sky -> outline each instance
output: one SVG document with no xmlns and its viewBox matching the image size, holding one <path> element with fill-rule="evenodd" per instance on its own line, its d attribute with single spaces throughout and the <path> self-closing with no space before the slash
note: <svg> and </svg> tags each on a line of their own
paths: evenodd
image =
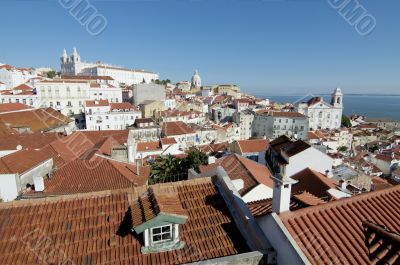
<svg viewBox="0 0 400 265">
<path fill-rule="evenodd" d="M 316 93 L 328 93 L 338 86 L 346 93 L 369 93 L 400 94 L 400 0 L 349 0 L 359 2 L 370 16 L 376 19 L 376 26 L 370 34 L 363 36 L 339 14 L 338 10 L 329 5 L 336 0 L 136 0 L 88 0 L 90 5 L 96 8 L 97 14 L 103 15 L 108 23 L 103 32 L 95 36 L 89 33 L 85 25 L 80 24 L 59 1 L 84 1 L 76 0 L 0 0 L 2 23 L 0 30 L 0 62 L 22 67 L 41 67 L 48 66 L 60 70 L 59 58 L 64 47 L 69 54 L 75 46 L 84 61 L 100 61 L 132 68 L 152 70 L 159 73 L 161 79 L 170 79 L 175 82 L 190 79 L 195 69 L 198 69 L 204 84 L 229 83 L 237 84 L 246 92 L 269 95 Z"/>
</svg>

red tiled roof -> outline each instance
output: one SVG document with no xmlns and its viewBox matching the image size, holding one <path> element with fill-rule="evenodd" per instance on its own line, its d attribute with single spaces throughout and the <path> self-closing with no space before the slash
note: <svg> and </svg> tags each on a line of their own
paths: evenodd
<svg viewBox="0 0 400 265">
<path fill-rule="evenodd" d="M 27 109 L 31 109 L 33 108 L 29 106 L 21 103 L 2 103 L 4 104 L 0 104 L 0 113 L 7 112 L 23 110 Z"/>
<path fill-rule="evenodd" d="M 10 134 L 2 136 L 0 143 L 0 150 L 16 150 L 19 144 L 23 149 L 27 148 L 34 149 L 41 148 L 50 143 L 56 140 L 65 137 L 60 133 L 52 133 L 43 133 L 21 134 Z"/>
<path fill-rule="evenodd" d="M 111 110 L 120 109 L 134 109 L 135 107 L 131 104 L 128 102 L 124 102 L 120 103 L 110 103 Z"/>
<path fill-rule="evenodd" d="M 110 105 L 108 100 L 88 100 L 84 103 L 86 103 L 86 107 L 101 107 L 108 106 Z"/>
<path fill-rule="evenodd" d="M 242 153 L 256 153 L 267 150 L 269 146 L 269 144 L 268 140 L 264 139 L 254 139 L 250 140 L 238 140 L 237 142 Z"/>
<path fill-rule="evenodd" d="M 281 117 L 296 118 L 300 117 L 303 118 L 307 117 L 302 114 L 297 112 L 288 112 L 276 111 L 272 111 L 268 113 L 270 114 L 268 115 L 275 117 Z"/>
<path fill-rule="evenodd" d="M 215 164 L 204 165 L 200 165 L 199 169 L 201 173 L 204 173 L 214 169 L 219 166 L 223 167 L 226 172 L 232 181 L 233 180 L 242 179 L 244 183 L 244 188 L 238 192 L 243 196 L 244 195 L 259 184 L 263 184 L 271 188 L 273 187 L 273 182 L 270 176 L 272 175 L 266 166 L 263 165 L 249 159 L 242 157 L 238 155 L 234 154 L 218 159 Z"/>
<path fill-rule="evenodd" d="M 138 226 L 144 223 L 149 221 L 154 218 L 161 213 L 169 215 L 181 216 L 187 219 L 187 211 L 183 208 L 180 200 L 176 191 L 172 191 L 166 194 L 158 194 L 157 190 L 155 191 L 151 188 L 149 188 L 146 194 L 139 197 L 137 201 L 133 202 L 131 205 L 132 212 L 135 213 L 132 217 L 133 225 Z"/>
<path fill-rule="evenodd" d="M 330 199 L 331 195 L 327 192 L 329 189 L 333 189 L 337 187 L 334 181 L 330 179 L 326 176 L 316 171 L 307 168 L 291 176 L 291 178 L 299 181 L 292 186 L 292 194 L 300 193 L 305 191 L 312 194 L 314 197 L 326 199 L 324 200 Z"/>
<path fill-rule="evenodd" d="M 64 164 L 63 159 L 56 153 L 54 149 L 48 145 L 41 149 L 27 149 L 16 152 L 0 158 L 3 162 L 0 168 L 0 172 L 7 174 L 13 173 L 14 174 L 19 173 L 17 174 L 22 174 L 29 170 L 50 159 L 53 158 L 54 165 L 57 166 Z"/>
<path fill-rule="evenodd" d="M 70 194 L 92 192 L 98 191 L 119 189 L 145 185 L 150 172 L 149 167 L 141 167 L 139 171 L 139 177 L 136 173 L 136 166 L 101 158 L 97 158 L 93 160 L 75 160 L 70 162 L 54 172 L 53 177 L 45 179 L 45 189 L 43 193 L 45 195 L 53 195 Z"/>
<path fill-rule="evenodd" d="M 28 91 L 32 90 L 32 87 L 28 86 L 30 85 L 25 84 L 21 84 L 13 88 L 13 90 L 30 90 Z"/>
<path fill-rule="evenodd" d="M 369 245 L 369 236 L 365 234 L 365 226 L 362 224 L 367 221 L 371 223 L 383 226 L 388 230 L 398 235 L 400 232 L 400 205 L 399 201 L 400 195 L 400 185 L 396 187 L 374 192 L 364 194 L 353 197 L 299 210 L 295 212 L 288 212 L 280 214 L 280 218 L 296 242 L 308 259 L 313 264 L 331 264 L 340 262 L 342 264 L 399 264 L 400 260 L 400 253 L 398 248 L 391 251 L 386 251 L 377 256 L 370 253 L 371 249 Z M 381 250 L 388 245 L 383 244 L 380 248 L 378 244 L 373 250 Z"/>
<path fill-rule="evenodd" d="M 270 145 L 277 153 L 284 152 L 290 157 L 295 155 L 311 147 L 310 146 L 310 145 L 301 140 L 298 140 L 294 142 L 284 135 L 283 135 L 270 142 Z"/>
<path fill-rule="evenodd" d="M 178 135 L 191 134 L 195 133 L 195 131 L 185 123 L 180 121 L 176 122 L 164 122 L 162 126 L 162 133 L 166 136 L 174 136 Z"/>
<path fill-rule="evenodd" d="M 244 253 L 250 251 L 234 222 L 222 197 L 210 179 L 206 179 L 164 184 L 152 187 L 161 194 L 176 192 L 183 208 L 188 214 L 187 222 L 179 227 L 179 236 L 181 241 L 185 242 L 185 246 L 178 250 L 147 254 L 141 254 L 141 248 L 143 244 L 142 236 L 132 233 L 131 216 L 135 216 L 137 212 L 130 210 L 130 203 L 136 201 L 138 194 L 142 194 L 147 188 L 139 188 L 64 196 L 52 198 L 29 200 L 0 204 L 0 264 L 127 264 L 182 264 Z M 33 245 L 35 253 L 47 253 L 44 255 L 36 255 L 32 253 Z"/>
<path fill-rule="evenodd" d="M 319 205 L 325 203 L 325 202 L 316 197 L 309 193 L 305 192 L 303 193 L 291 196 L 290 207 L 290 211 L 295 211 L 311 206 Z M 246 204 L 249 209 L 251 213 L 254 217 L 260 217 L 268 215 L 272 213 L 272 203 L 273 199 L 272 198 L 268 199 L 250 202 Z"/>
<path fill-rule="evenodd" d="M 7 124 L 9 128 L 18 128 L 25 127 L 29 128 L 33 132 L 45 132 L 59 127 L 64 126 L 73 121 L 59 112 L 51 108 L 45 108 L 43 109 L 34 109 L 26 111 L 19 112 L 5 113 L 0 114 L 0 121 Z"/>
<path fill-rule="evenodd" d="M 151 142 L 141 142 L 137 143 L 137 152 L 146 152 L 157 151 L 161 150 L 160 142 L 158 141 L 153 141 Z"/>
<path fill-rule="evenodd" d="M 311 106 L 316 104 L 322 102 L 322 98 L 320 97 L 315 97 L 311 98 L 311 99 L 307 101 L 308 106 Z"/>
<path fill-rule="evenodd" d="M 68 79 L 75 80 L 115 80 L 112 77 L 108 76 L 95 76 L 77 75 L 61 75 L 61 79 L 63 79 L 70 80 Z"/>
<path fill-rule="evenodd" d="M 67 161 L 71 161 L 77 159 L 89 160 L 97 153 L 109 155 L 111 154 L 111 149 L 115 144 L 121 145 L 126 142 L 128 135 L 128 130 L 115 130 L 113 131 L 79 131 L 75 132 L 68 136 L 64 138 L 51 143 L 51 146 L 60 154 L 63 159 Z M 108 139 L 111 137 L 113 139 Z"/>
<path fill-rule="evenodd" d="M 161 138 L 160 140 L 163 146 L 164 145 L 170 145 L 175 144 L 177 143 L 175 139 L 176 138 Z"/>
<path fill-rule="evenodd" d="M 393 160 L 392 156 L 388 154 L 378 154 L 374 157 L 377 159 L 385 161 L 390 162 Z"/>
</svg>

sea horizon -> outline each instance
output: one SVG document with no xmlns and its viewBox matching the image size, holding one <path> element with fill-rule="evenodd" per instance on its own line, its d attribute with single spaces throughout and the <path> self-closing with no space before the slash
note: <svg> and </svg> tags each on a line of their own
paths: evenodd
<svg viewBox="0 0 400 265">
<path fill-rule="evenodd" d="M 344 108 L 343 115 L 350 116 L 356 114 L 365 116 L 369 118 L 390 118 L 394 120 L 400 120 L 400 94 L 389 94 L 367 93 L 360 94 L 356 93 L 345 93 L 343 100 Z M 262 97 L 280 103 L 295 103 L 304 101 L 313 96 L 321 96 L 326 102 L 330 102 L 330 94 L 315 94 L 317 93 L 303 94 L 298 93 L 292 94 L 285 94 L 277 95 L 266 93 L 254 93 L 255 96 Z"/>
</svg>

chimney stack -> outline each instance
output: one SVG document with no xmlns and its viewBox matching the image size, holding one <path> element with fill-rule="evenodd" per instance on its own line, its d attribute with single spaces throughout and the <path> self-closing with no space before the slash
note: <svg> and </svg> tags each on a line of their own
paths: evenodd
<svg viewBox="0 0 400 265">
<path fill-rule="evenodd" d="M 273 179 L 274 183 L 273 192 L 272 211 L 278 214 L 285 212 L 290 210 L 291 190 L 292 185 L 297 183 L 298 181 L 285 176 L 285 177 L 279 174 L 278 175 L 272 176 L 270 177 Z"/>
</svg>

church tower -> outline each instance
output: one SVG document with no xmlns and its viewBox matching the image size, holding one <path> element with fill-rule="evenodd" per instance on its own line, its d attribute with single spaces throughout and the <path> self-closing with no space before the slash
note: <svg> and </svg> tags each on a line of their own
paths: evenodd
<svg viewBox="0 0 400 265">
<path fill-rule="evenodd" d="M 201 86 L 201 78 L 198 73 L 198 71 L 197 69 L 192 77 L 191 88 L 193 89 L 200 88 Z"/>
<path fill-rule="evenodd" d="M 73 48 L 73 52 L 71 56 L 71 61 L 74 63 L 78 63 L 80 61 L 80 57 L 78 53 L 76 48 Z"/>
<path fill-rule="evenodd" d="M 68 62 L 68 57 L 65 47 L 63 50 L 63 53 L 61 57 L 60 56 L 61 64 L 64 64 Z"/>
<path fill-rule="evenodd" d="M 337 108 L 343 108 L 343 95 L 340 88 L 336 88 L 332 94 L 331 105 Z"/>
</svg>

